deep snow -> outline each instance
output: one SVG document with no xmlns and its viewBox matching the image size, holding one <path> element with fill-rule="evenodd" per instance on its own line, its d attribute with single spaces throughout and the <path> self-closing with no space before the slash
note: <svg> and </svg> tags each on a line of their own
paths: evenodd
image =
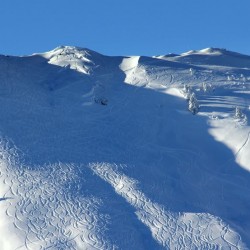
<svg viewBox="0 0 250 250">
<path fill-rule="evenodd" d="M 222 49 L 212 48 L 175 55 L 148 57 L 141 56 L 121 57 L 109 57 L 87 49 L 63 46 L 49 52 L 24 57 L 0 56 L 0 221 L 0 249 L 8 250 L 21 249 L 170 249 L 250 249 L 250 142 L 250 115 L 250 57 Z M 198 114 L 191 114 L 189 98 L 193 92 L 196 99 Z M 241 114 L 235 115 L 236 106 L 241 110 Z"/>
</svg>

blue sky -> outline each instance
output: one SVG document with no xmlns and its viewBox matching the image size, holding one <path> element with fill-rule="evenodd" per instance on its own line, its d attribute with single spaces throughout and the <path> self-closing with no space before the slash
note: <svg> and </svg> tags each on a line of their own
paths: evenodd
<svg viewBox="0 0 250 250">
<path fill-rule="evenodd" d="M 0 54 L 22 55 L 47 51 L 61 45 L 71 45 L 89 48 L 108 55 L 157 55 L 171 53 L 179 53 L 194 49 L 200 49 L 208 47 L 218 47 L 236 51 L 250 55 L 250 0 L 244 0 L 143 0 L 34 0 L 1 0 L 0 5 L 1 10 L 0 21 Z"/>
</svg>

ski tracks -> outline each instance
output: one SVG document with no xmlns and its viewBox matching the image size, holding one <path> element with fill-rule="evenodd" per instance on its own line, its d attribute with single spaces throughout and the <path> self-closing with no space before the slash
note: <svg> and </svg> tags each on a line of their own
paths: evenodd
<svg viewBox="0 0 250 250">
<path fill-rule="evenodd" d="M 100 213 L 99 209 L 102 204 L 101 199 L 91 196 L 85 196 L 81 194 L 84 181 L 83 176 L 83 166 L 77 166 L 70 164 L 61 164 L 61 163 L 30 169 L 21 165 L 8 155 L 8 151 L 1 148 L 0 153 L 1 160 L 0 171 L 0 176 L 1 198 L 0 203 L 2 212 L 1 235 L 0 245 L 3 246 L 11 242 L 14 235 L 18 236 L 18 241 L 6 249 L 17 250 L 38 250 L 45 249 L 52 250 L 65 249 L 69 250 L 90 249 L 114 249 L 117 247 L 105 238 L 105 232 L 109 219 L 106 214 Z M 9 234 L 4 232 L 5 224 L 12 229 Z"/>
<path fill-rule="evenodd" d="M 137 218 L 150 229 L 153 238 L 162 246 L 168 249 L 220 249 L 224 247 L 228 249 L 245 249 L 244 245 L 241 241 L 240 236 L 235 232 L 219 218 L 207 213 L 173 213 L 169 211 L 161 205 L 151 201 L 144 193 L 139 190 L 138 186 L 138 182 L 134 179 L 127 176 L 121 172 L 122 167 L 115 164 L 101 163 L 89 164 L 94 173 L 107 182 L 113 187 L 116 193 L 124 198 L 136 211 Z"/>
<path fill-rule="evenodd" d="M 19 246 L 15 246 L 15 250 L 67 249 L 71 250 L 86 249 L 114 249 L 117 247 L 105 238 L 105 233 L 109 218 L 98 211 L 102 201 L 98 198 L 80 195 L 82 185 L 84 181 L 83 166 L 77 166 L 70 164 L 55 164 L 34 169 L 18 165 L 19 161 L 5 153 L 11 151 L 13 155 L 18 155 L 14 150 L 1 148 L 1 162 L 7 164 L 1 164 L 0 183 L 3 188 L 1 192 L 2 198 L 0 204 L 9 203 L 6 207 L 5 216 L 14 226 L 12 233 L 20 235 L 21 239 Z M 163 206 L 153 201 L 139 189 L 138 181 L 124 174 L 122 168 L 126 166 L 106 163 L 93 163 L 88 166 L 94 173 L 113 187 L 116 193 L 125 199 L 135 210 L 138 220 L 144 224 L 151 232 L 153 239 L 162 247 L 169 249 L 216 249 L 225 248 L 238 250 L 245 249 L 240 236 L 219 218 L 207 213 L 173 213 Z"/>
<path fill-rule="evenodd" d="M 248 144 L 250 136 L 250 130 L 247 135 L 246 139 L 243 144 L 240 148 L 235 154 L 235 158 L 237 158 L 237 157 L 245 146 Z"/>
</svg>

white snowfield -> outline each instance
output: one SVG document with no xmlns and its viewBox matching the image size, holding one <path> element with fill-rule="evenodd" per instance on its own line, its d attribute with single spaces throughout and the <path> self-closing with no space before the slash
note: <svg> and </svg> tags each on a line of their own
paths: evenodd
<svg viewBox="0 0 250 250">
<path fill-rule="evenodd" d="M 241 250 L 250 248 L 250 57 L 222 49 L 211 48 L 184 53 L 180 55 L 173 54 L 151 57 L 140 56 L 118 57 L 105 56 L 90 50 L 76 47 L 62 46 L 48 52 L 24 57 L 0 56 L 0 246 L 0 250 L 46 250 L 119 249 L 175 249 L 210 249 L 217 250 L 236 249 Z"/>
</svg>

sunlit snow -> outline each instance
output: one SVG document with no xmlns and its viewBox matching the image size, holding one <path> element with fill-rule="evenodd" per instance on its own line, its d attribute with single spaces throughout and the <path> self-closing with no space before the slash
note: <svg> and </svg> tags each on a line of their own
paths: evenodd
<svg viewBox="0 0 250 250">
<path fill-rule="evenodd" d="M 250 125 L 250 57 L 223 49 L 213 48 L 191 51 L 178 55 L 173 54 L 153 57 L 137 56 L 106 56 L 90 50 L 76 47 L 62 46 L 48 52 L 24 57 L 0 56 L 0 216 L 0 250 L 18 250 L 65 249 L 69 250 L 100 249 L 250 249 Z"/>
</svg>

